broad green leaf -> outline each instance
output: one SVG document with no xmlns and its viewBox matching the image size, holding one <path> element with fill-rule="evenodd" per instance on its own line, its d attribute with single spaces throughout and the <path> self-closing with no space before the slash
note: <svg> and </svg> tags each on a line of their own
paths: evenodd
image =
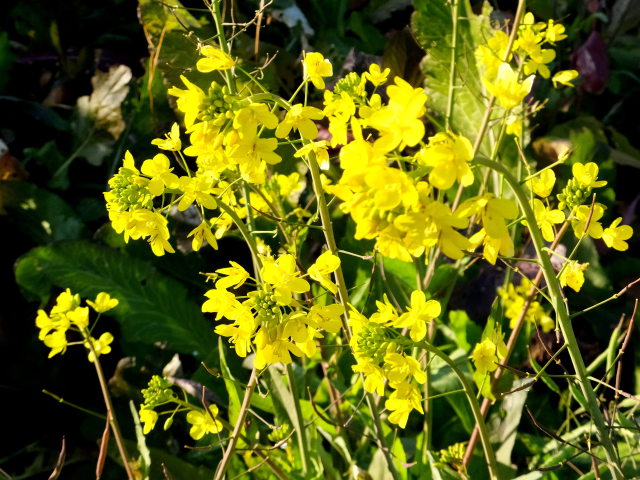
<svg viewBox="0 0 640 480">
<path fill-rule="evenodd" d="M 500 411 L 501 420 L 497 428 L 493 433 L 499 446 L 496 450 L 496 458 L 499 463 L 508 466 L 512 465 L 511 457 L 523 411 L 529 388 L 508 394 L 501 402 Z M 531 381 L 526 379 L 517 379 L 512 383 L 512 388 L 515 389 Z"/>
<path fill-rule="evenodd" d="M 26 156 L 26 161 L 35 160 L 39 165 L 43 165 L 49 172 L 51 177 L 48 182 L 48 187 L 57 189 L 66 190 L 70 184 L 68 176 L 68 167 L 67 158 L 60 151 L 54 139 L 37 148 L 33 147 L 26 148 L 24 152 Z"/>
<path fill-rule="evenodd" d="M 481 16 L 474 13 L 468 0 L 459 0 L 457 16 L 457 39 L 455 53 L 455 64 L 453 96 L 453 108 L 450 124 L 453 131 L 466 137 L 473 142 L 485 111 L 484 94 L 475 58 L 475 49 L 493 35 L 489 21 L 491 8 L 485 2 Z M 446 116 L 450 82 L 450 70 L 453 40 L 453 3 L 440 0 L 414 0 L 415 11 L 412 20 L 412 27 L 418 42 L 426 51 L 422 66 L 425 77 L 425 87 L 428 98 L 427 105 L 437 117 L 442 119 Z"/>
<path fill-rule="evenodd" d="M 452 370 L 437 357 L 432 362 L 432 370 L 431 385 L 435 394 L 445 393 L 460 389 L 461 385 L 458 379 Z M 467 397 L 462 393 L 455 393 L 444 397 L 456 413 L 458 420 L 467 432 L 471 433 L 475 423 L 471 409 L 468 403 Z M 465 375 L 471 377 L 465 364 L 461 365 L 460 364 L 466 356 L 466 352 L 458 349 L 451 353 L 450 356 L 459 366 Z"/>
<path fill-rule="evenodd" d="M 67 203 L 54 193 L 39 188 L 33 183 L 12 181 L 0 181 L 0 211 L 3 207 L 9 215 L 10 220 L 16 228 L 22 231 L 37 243 L 44 244 L 57 240 L 78 239 L 86 233 L 84 224 L 73 209 Z"/>
<path fill-rule="evenodd" d="M 467 352 L 470 352 L 472 346 L 479 342 L 482 334 L 481 328 L 476 323 L 471 320 L 465 311 L 461 310 L 453 310 L 449 312 L 449 326 L 455 334 L 456 340 L 458 347 Z"/>
<path fill-rule="evenodd" d="M 82 241 L 69 241 L 33 249 L 18 260 L 16 267 L 16 278 L 19 285 L 24 289 L 40 296 L 44 302 L 48 296 L 45 289 L 45 281 L 51 286 L 70 289 L 85 298 L 93 299 L 99 292 L 104 291 L 121 301 L 112 314 L 121 324 L 123 334 L 129 341 L 150 344 L 157 342 L 167 343 L 169 348 L 178 352 L 190 354 L 202 359 L 215 349 L 214 333 L 212 327 L 202 314 L 198 302 L 189 298 L 187 289 L 179 282 L 156 271 L 150 263 L 131 257 L 121 252 Z"/>
</svg>

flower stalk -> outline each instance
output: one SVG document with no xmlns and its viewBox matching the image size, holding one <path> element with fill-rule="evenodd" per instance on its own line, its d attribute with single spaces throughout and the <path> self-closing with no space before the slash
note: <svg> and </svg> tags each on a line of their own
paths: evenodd
<svg viewBox="0 0 640 480">
<path fill-rule="evenodd" d="M 475 161 L 479 165 L 485 166 L 501 174 L 512 189 L 521 208 L 525 215 L 533 244 L 539 259 L 542 271 L 548 288 L 551 301 L 570 356 L 581 390 L 587 402 L 589 413 L 597 431 L 599 439 L 604 450 L 608 468 L 613 478 L 622 480 L 623 476 L 618 459 L 594 391 L 589 380 L 586 368 L 572 327 L 571 318 L 563 299 L 562 291 L 549 257 L 545 250 L 545 244 L 527 195 L 516 178 L 504 165 L 482 157 L 477 157 Z"/>
</svg>

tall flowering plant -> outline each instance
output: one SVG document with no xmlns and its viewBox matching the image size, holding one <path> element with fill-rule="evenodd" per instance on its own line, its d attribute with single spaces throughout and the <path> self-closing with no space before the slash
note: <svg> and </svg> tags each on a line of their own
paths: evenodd
<svg viewBox="0 0 640 480">
<path fill-rule="evenodd" d="M 234 53 L 225 35 L 218 0 L 211 3 L 218 41 L 200 45 L 196 70 L 209 76 L 206 85 L 197 83 L 186 71 L 168 91 L 181 118 L 164 137 L 153 141 L 160 151 L 152 158 L 140 160 L 128 151 L 104 195 L 112 228 L 129 240 L 145 239 L 156 256 L 174 253 L 170 220 L 176 212 L 190 211 L 199 222 L 188 234 L 194 252 L 217 244 L 226 235 L 240 235 L 251 253 L 252 265 L 242 265 L 230 257 L 229 265 L 206 274 L 211 286 L 201 304 L 212 321 L 211 334 L 220 336 L 251 367 L 252 375 L 227 418 L 216 405 L 197 406 L 164 377 L 152 378 L 138 413 L 148 435 L 162 415 L 167 429 L 177 412 L 185 412 L 193 440 L 217 438 L 222 452 L 216 473 L 217 480 L 243 462 L 249 470 L 263 461 L 278 479 L 295 471 L 314 478 L 328 470 L 322 428 L 311 425 L 319 418 L 332 429 L 331 451 L 338 437 L 347 454 L 360 443 L 348 429 L 354 415 L 373 436 L 386 470 L 394 478 L 406 478 L 431 462 L 430 443 L 434 403 L 432 370 L 436 364 L 454 373 L 470 408 L 477 430 L 468 443 L 440 455 L 463 476 L 478 437 L 481 441 L 488 479 L 502 478 L 485 419 L 489 406 L 505 393 L 497 385 L 523 324 L 558 333 L 570 355 L 582 404 L 592 420 L 601 454 L 613 478 L 622 478 L 620 460 L 614 448 L 615 434 L 606 425 L 574 334 L 563 288 L 581 291 L 588 265 L 577 258 L 577 246 L 586 238 L 602 239 L 608 248 L 624 251 L 634 231 L 620 219 L 602 225 L 605 204 L 598 202 L 599 170 L 597 163 L 573 163 L 571 179 L 558 188 L 553 167 L 569 160 L 571 152 L 562 152 L 555 164 L 535 170 L 522 148 L 537 105 L 532 102 L 536 82 L 552 81 L 555 88 L 570 88 L 578 73 L 570 69 L 553 72 L 556 45 L 566 38 L 564 26 L 553 21 L 539 22 L 520 5 L 514 21 L 492 31 L 474 53 L 486 110 L 474 139 L 450 128 L 450 111 L 443 124 L 434 120 L 426 91 L 376 64 L 337 79 L 331 62 L 319 52 L 304 52 L 300 62 L 302 83 L 288 99 L 268 90 Z M 480 259 L 493 266 L 500 261 L 513 269 L 495 296 L 505 314 L 491 319 L 478 342 L 461 358 L 450 355 L 440 333 L 446 333 L 449 294 L 435 294 L 430 287 L 439 265 L 450 265 L 462 276 L 467 266 Z M 414 265 L 416 286 L 401 299 L 390 293 L 364 300 L 358 285 L 347 284 L 343 263 L 347 257 L 365 262 L 372 258 Z M 266 455 L 254 442 L 245 421 L 261 385 L 280 401 L 288 388 L 288 420 L 279 417 L 277 428 L 290 436 L 269 435 L 278 446 L 286 445 L 288 457 Z M 308 372 L 322 364 L 328 399 L 322 406 L 307 402 Z M 37 319 L 52 354 L 64 352 L 66 335 L 43 313 Z M 514 266 L 527 243 L 533 244 L 539 275 L 527 280 Z M 401 456 L 396 435 L 416 424 L 424 425 L 412 454 Z M 303 253 L 312 228 L 322 232 L 322 252 L 313 258 Z M 554 249 L 569 230 L 576 238 L 576 248 L 566 257 Z M 108 338 L 86 340 L 93 358 L 108 351 Z M 353 239 L 336 238 L 336 221 L 353 225 Z M 346 250 L 356 242 L 370 249 L 370 257 Z M 463 21 L 456 1 L 452 4 L 453 24 Z M 501 161 L 505 145 L 513 145 L 511 162 Z M 65 325 L 85 331 L 71 312 Z M 550 263 L 557 257 L 562 265 L 558 272 Z M 329 136 L 319 136 L 319 126 L 325 126 Z M 336 373 L 346 361 L 349 373 Z M 453 75 L 450 96 L 458 88 Z M 273 225 L 268 235 L 259 225 Z M 296 442 L 285 442 L 295 432 Z"/>
</svg>

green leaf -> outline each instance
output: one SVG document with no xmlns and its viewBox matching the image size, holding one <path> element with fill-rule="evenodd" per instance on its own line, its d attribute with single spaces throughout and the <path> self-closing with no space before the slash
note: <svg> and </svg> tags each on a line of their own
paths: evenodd
<svg viewBox="0 0 640 480">
<path fill-rule="evenodd" d="M 445 393 L 460 389 L 461 387 L 459 380 L 451 368 L 438 358 L 434 358 L 432 362 L 432 371 L 431 384 L 435 394 Z M 475 425 L 475 421 L 466 396 L 462 393 L 455 393 L 444 397 L 455 412 L 458 420 L 468 434 L 471 432 Z M 451 353 L 450 356 L 458 364 L 465 375 L 470 376 L 467 367 L 468 362 L 460 364 L 466 357 L 466 352 L 458 349 Z"/>
<path fill-rule="evenodd" d="M 497 439 L 497 443 L 499 446 L 496 451 L 496 458 L 499 463 L 509 466 L 512 465 L 511 458 L 517 434 L 529 388 L 526 388 L 512 393 L 508 395 L 502 400 L 500 408 L 500 417 L 502 418 L 497 429 L 493 433 Z M 528 379 L 517 379 L 512 383 L 512 388 L 515 389 L 531 381 Z"/>
<path fill-rule="evenodd" d="M 157 64 L 152 66 L 153 71 L 157 67 L 162 73 L 169 85 L 183 87 L 180 75 L 187 71 L 192 71 L 188 76 L 190 80 L 194 81 L 193 76 L 201 76 L 194 68 L 195 64 L 200 57 L 197 51 L 195 37 L 190 34 L 195 31 L 200 38 L 209 38 L 215 33 L 211 30 L 205 31 L 198 20 L 189 13 L 178 0 L 171 0 L 160 2 L 153 0 L 139 0 L 139 18 L 150 42 L 150 55 L 157 55 Z"/>
<path fill-rule="evenodd" d="M 242 393 L 237 381 L 232 374 L 227 364 L 226 356 L 229 350 L 222 338 L 223 337 L 218 337 L 218 345 L 220 360 L 220 368 L 222 376 L 224 380 L 229 398 L 229 421 L 232 425 L 236 424 L 241 407 L 241 399 Z"/>
<path fill-rule="evenodd" d="M 467 352 L 471 351 L 471 346 L 479 342 L 482 334 L 480 327 L 470 319 L 466 312 L 462 310 L 453 310 L 449 312 L 449 325 L 455 334 L 458 347 Z"/>
<path fill-rule="evenodd" d="M 9 39 L 7 32 L 0 32 L 0 93 L 3 91 L 9 78 L 8 74 L 12 63 L 15 57 L 11 52 Z"/>
<path fill-rule="evenodd" d="M 82 241 L 70 241 L 33 249 L 18 260 L 16 267 L 16 278 L 19 285 L 26 290 L 42 297 L 45 279 L 51 285 L 63 288 L 69 288 L 83 297 L 93 299 L 99 292 L 104 291 L 121 301 L 112 314 L 121 323 L 123 335 L 130 341 L 151 344 L 158 342 L 167 343 L 169 348 L 175 351 L 192 355 L 203 360 L 216 347 L 211 326 L 201 313 L 200 305 L 189 297 L 187 289 L 179 282 L 156 271 L 150 263 L 129 256 L 123 253 Z"/>
<path fill-rule="evenodd" d="M 473 142 L 485 111 L 484 96 L 479 72 L 476 65 L 475 51 L 478 46 L 485 43 L 493 34 L 489 21 L 491 9 L 487 3 L 484 4 L 482 14 L 478 16 L 474 13 L 468 0 L 459 0 L 457 26 L 458 32 L 455 56 L 455 84 L 453 90 L 453 108 L 450 124 L 453 131 L 466 137 Z M 425 49 L 426 53 L 422 66 L 426 78 L 425 87 L 428 98 L 427 104 L 437 117 L 444 118 L 446 114 L 449 86 L 453 31 L 452 3 L 439 0 L 414 0 L 415 12 L 412 19 L 412 28 L 419 44 Z"/>
<path fill-rule="evenodd" d="M 37 243 L 44 244 L 58 240 L 77 239 L 85 235 L 85 226 L 74 210 L 63 200 L 55 194 L 39 188 L 35 185 L 27 182 L 5 181 L 0 181 L 0 203 L 10 215 L 10 220 L 14 223 L 15 227 L 23 232 Z"/>
</svg>

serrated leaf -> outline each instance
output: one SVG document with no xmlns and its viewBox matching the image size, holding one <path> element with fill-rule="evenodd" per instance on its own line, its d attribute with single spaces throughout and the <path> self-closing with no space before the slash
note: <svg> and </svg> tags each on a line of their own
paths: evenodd
<svg viewBox="0 0 640 480">
<path fill-rule="evenodd" d="M 466 137 L 473 142 L 485 111 L 485 104 L 483 100 L 483 90 L 475 58 L 475 51 L 478 46 L 485 43 L 492 34 L 489 19 L 491 8 L 485 2 L 481 16 L 474 13 L 468 0 L 459 0 L 458 4 L 457 37 L 455 59 L 455 84 L 453 90 L 453 108 L 450 124 L 453 131 Z M 414 13 L 412 19 L 412 27 L 418 42 L 427 52 L 421 67 L 426 77 L 425 87 L 428 98 L 427 104 L 437 117 L 444 118 L 446 114 L 449 91 L 451 56 L 453 41 L 453 26 L 452 3 L 439 0 L 416 0 Z"/>
<path fill-rule="evenodd" d="M 201 313 L 199 304 L 190 298 L 186 289 L 181 283 L 156 271 L 150 263 L 131 257 L 121 252 L 82 241 L 70 241 L 33 249 L 16 262 L 16 281 L 25 290 L 42 295 L 43 291 L 42 280 L 34 283 L 34 278 L 45 279 L 51 285 L 63 288 L 69 288 L 83 297 L 92 299 L 101 291 L 107 292 L 121 302 L 112 314 L 120 323 L 123 334 L 129 341 L 150 344 L 157 342 L 166 343 L 169 349 L 203 358 L 215 349 L 214 335 L 210 324 Z"/>
</svg>

